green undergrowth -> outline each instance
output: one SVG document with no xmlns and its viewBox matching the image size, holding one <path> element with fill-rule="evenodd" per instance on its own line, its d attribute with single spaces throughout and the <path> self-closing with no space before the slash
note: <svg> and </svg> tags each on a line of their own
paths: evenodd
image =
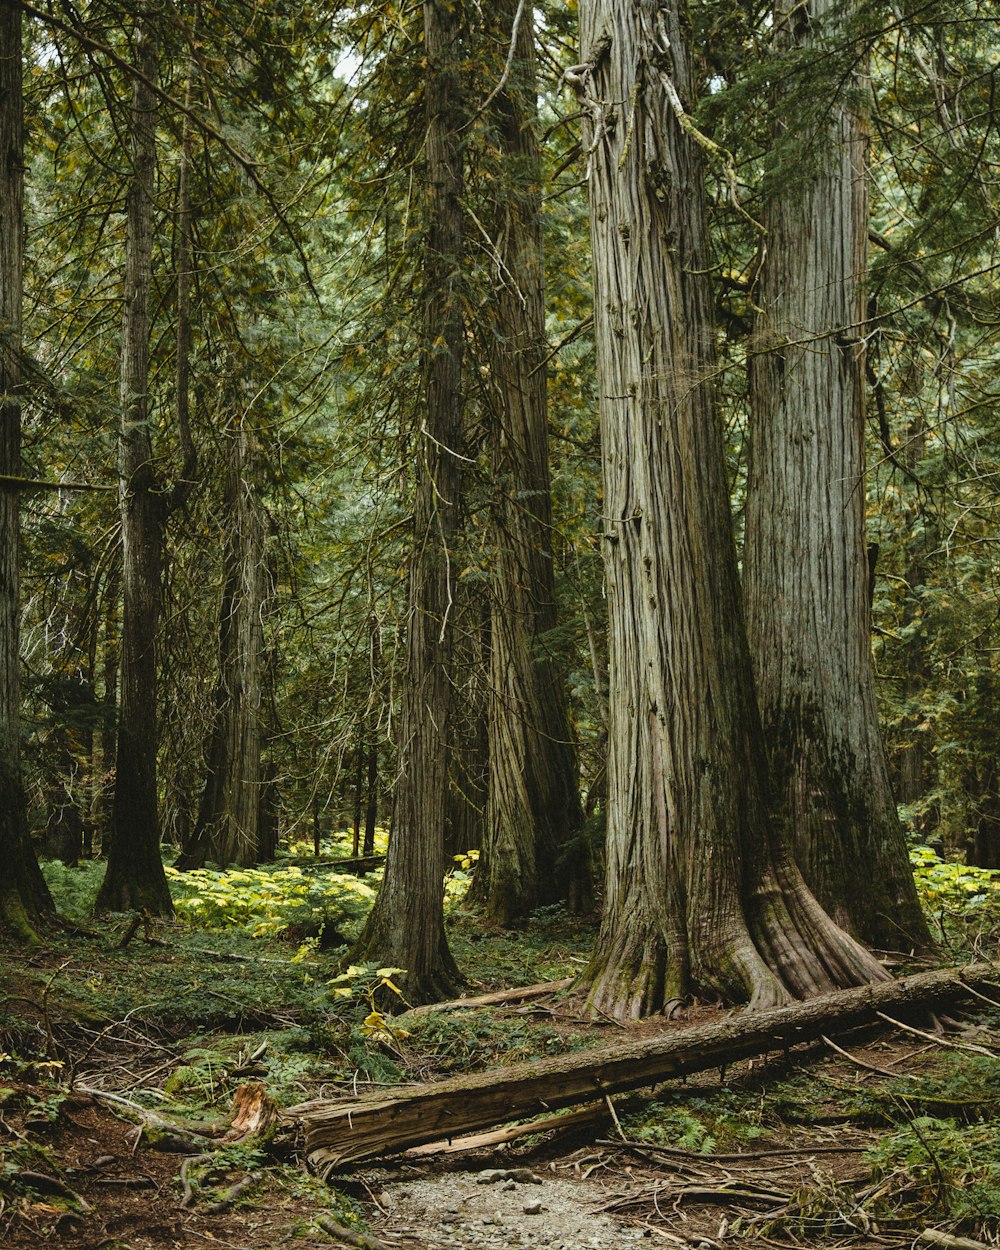
<svg viewBox="0 0 1000 1250">
<path fill-rule="evenodd" d="M 701 1154 L 748 1153 L 755 1167 L 766 1167 L 767 1149 L 812 1143 L 828 1149 L 843 1141 L 855 1149 L 834 1167 L 817 1154 L 810 1179 L 794 1191 L 786 1207 L 768 1218 L 735 1219 L 730 1231 L 804 1245 L 828 1244 L 830 1238 L 853 1237 L 945 1224 L 950 1232 L 995 1244 L 1000 1235 L 1000 1011 L 978 1011 L 974 1043 L 989 1053 L 915 1046 L 909 1060 L 892 1057 L 902 1070 L 898 1077 L 880 1078 L 828 1054 L 804 1065 L 781 1061 L 758 1070 L 737 1072 L 720 1084 L 678 1085 L 659 1090 L 654 1100 L 623 1100 L 618 1115 L 627 1138 L 647 1146 Z"/>
<path fill-rule="evenodd" d="M 492 988 L 554 981 L 577 975 L 586 964 L 596 933 L 594 918 L 573 916 L 561 906 L 539 908 L 524 927 L 505 930 L 485 926 L 481 916 L 465 908 L 459 900 L 450 911 L 449 942 L 460 968 L 474 974 L 477 981 Z"/>
<path fill-rule="evenodd" d="M 700 1089 L 681 1087 L 674 1090 L 662 1090 L 655 1099 L 637 1106 L 622 1118 L 622 1126 L 629 1138 L 647 1144 L 704 1154 L 745 1149 L 777 1125 L 777 1120 L 766 1110 L 763 1095 L 757 1089 L 723 1087 Z"/>
<path fill-rule="evenodd" d="M 995 953 L 1000 935 L 1000 871 L 975 867 L 955 860 L 945 860 L 931 847 L 919 845 L 909 852 L 918 894 L 936 940 L 952 952 L 971 952 L 976 955 Z"/>
<path fill-rule="evenodd" d="M 419 1057 L 421 1066 L 431 1063 L 435 1071 L 442 1073 L 459 1073 L 505 1066 L 546 1055 L 555 1055 L 588 1048 L 601 1040 L 592 1033 L 569 1030 L 561 1031 L 550 1025 L 535 1023 L 523 1016 L 502 1014 L 487 1008 L 421 1016 L 409 1025 L 405 1045 L 406 1052 Z"/>
</svg>

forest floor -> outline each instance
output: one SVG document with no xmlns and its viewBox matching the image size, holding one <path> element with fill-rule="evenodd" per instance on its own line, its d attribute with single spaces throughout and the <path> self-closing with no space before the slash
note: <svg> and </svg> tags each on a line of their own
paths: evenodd
<svg viewBox="0 0 1000 1250">
<path fill-rule="evenodd" d="M 886 1029 L 861 1032 L 664 1084 L 653 1093 L 616 1097 L 605 1121 L 469 1151 L 424 1148 L 319 1180 L 303 1167 L 301 1132 L 287 1122 L 267 1136 L 226 1142 L 234 1093 L 257 1080 L 279 1107 L 450 1076 L 680 1027 L 722 1014 L 714 1005 L 693 1006 L 680 1021 L 654 1020 L 631 1028 L 583 1018 L 571 996 L 426 1015 L 386 1033 L 370 1001 L 378 970 L 358 969 L 338 980 L 335 957 L 279 934 L 251 937 L 246 928 L 158 924 L 125 944 L 127 917 L 99 928 L 53 934 L 50 946 L 31 952 L 0 943 L 0 1245 L 15 1250 L 55 1243 L 70 1250 L 162 1250 L 212 1245 L 230 1250 L 304 1250 L 348 1244 L 430 1250 L 625 1250 L 638 1245 L 697 1248 L 953 1246 L 1000 1243 L 1000 1006 L 983 1001 L 946 1019 L 921 1021 L 929 1038 Z M 572 975 L 586 958 L 594 926 L 549 910 L 526 931 L 488 932 L 458 908 L 451 918 L 452 941 L 462 967 L 478 969 L 473 994 Z"/>
</svg>

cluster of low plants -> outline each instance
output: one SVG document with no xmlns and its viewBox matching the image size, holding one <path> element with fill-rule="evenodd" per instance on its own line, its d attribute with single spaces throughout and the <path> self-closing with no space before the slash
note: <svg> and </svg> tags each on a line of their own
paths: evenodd
<svg viewBox="0 0 1000 1250">
<path fill-rule="evenodd" d="M 459 900 L 450 911 L 449 943 L 461 969 L 476 969 L 479 980 L 504 985 L 531 984 L 562 979 L 579 973 L 586 962 L 586 956 L 597 934 L 593 918 L 573 915 L 560 905 L 543 907 L 534 912 L 525 927 L 493 931 L 484 926 L 482 915 L 464 909 Z"/>
<path fill-rule="evenodd" d="M 868 1156 L 877 1178 L 883 1182 L 876 1191 L 875 1214 L 896 1219 L 912 1218 L 931 1208 L 977 1237 L 994 1236 L 1000 1229 L 1000 1132 L 995 1121 L 971 1126 L 957 1119 L 923 1114 L 904 1118 L 880 1139 Z"/>
<path fill-rule="evenodd" d="M 375 895 L 375 877 L 360 878 L 352 872 L 337 872 L 321 864 L 305 866 L 285 860 L 252 868 L 213 869 L 206 868 L 182 872 L 168 866 L 165 870 L 179 922 L 201 929 L 243 928 L 251 937 L 272 937 L 290 933 L 319 938 L 324 922 L 351 930 L 366 916 Z M 100 861 L 85 861 L 73 868 L 51 859 L 42 868 L 60 914 L 82 923 L 90 917 L 106 865 Z"/>
<path fill-rule="evenodd" d="M 921 845 L 911 849 L 910 856 L 919 897 L 937 938 L 949 944 L 959 943 L 975 947 L 994 936 L 1000 928 L 1000 872 L 968 865 L 960 861 L 942 858 L 932 847 Z"/>
<path fill-rule="evenodd" d="M 184 922 L 200 928 L 217 928 L 233 925 L 242 927 L 253 937 L 277 936 L 297 927 L 306 927 L 327 917 L 338 926 L 359 923 L 370 909 L 374 896 L 373 885 L 353 874 L 324 871 L 307 871 L 297 865 L 279 865 L 220 870 L 206 868 L 182 872 L 172 868 L 166 869 L 178 918 Z"/>
<path fill-rule="evenodd" d="M 406 1053 L 420 1058 L 419 1066 L 424 1067 L 429 1063 L 438 1071 L 471 1071 L 509 1065 L 541 1055 L 564 1053 L 589 1047 L 599 1040 L 595 1035 L 570 1031 L 562 1033 L 547 1023 L 532 1023 L 530 1016 L 503 1016 L 490 1009 L 465 1009 L 448 1013 L 432 1013 L 418 1017 L 410 1024 L 406 1042 Z"/>
<path fill-rule="evenodd" d="M 744 1148 L 766 1132 L 762 1100 L 754 1088 L 720 1087 L 701 1091 L 685 1088 L 662 1091 L 655 1100 L 643 1102 L 621 1117 L 622 1127 L 629 1138 L 636 1141 L 697 1153 L 710 1153 Z"/>
</svg>

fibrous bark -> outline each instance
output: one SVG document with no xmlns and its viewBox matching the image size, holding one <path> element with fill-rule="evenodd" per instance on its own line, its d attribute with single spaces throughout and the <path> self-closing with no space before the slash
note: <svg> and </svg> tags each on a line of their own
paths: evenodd
<svg viewBox="0 0 1000 1250">
<path fill-rule="evenodd" d="M 119 487 L 122 534 L 123 619 L 121 637 L 121 693 L 108 868 L 96 902 L 97 910 L 144 909 L 155 915 L 171 915 L 173 908 L 161 859 L 157 791 L 156 636 L 160 611 L 166 506 L 153 455 L 149 393 L 149 297 L 151 281 L 155 162 L 157 47 L 153 32 L 140 20 L 135 34 L 137 67 L 143 76 L 133 79 L 130 124 L 132 174 L 127 203 L 121 373 L 119 456 Z"/>
<path fill-rule="evenodd" d="M 582 821 L 574 744 L 571 740 L 565 688 L 548 638 L 556 623 L 555 592 L 548 443 L 541 212 L 541 165 L 536 133 L 536 82 L 532 12 L 513 0 L 501 0 L 494 19 L 494 32 L 507 61 L 507 79 L 492 103 L 490 119 L 496 133 L 501 169 L 493 190 L 492 223 L 494 282 L 488 313 L 491 478 L 493 488 L 489 727 L 489 800 L 485 833 L 475 888 L 490 918 L 504 925 L 524 917 L 536 907 L 568 897 L 571 859 Z"/>
<path fill-rule="evenodd" d="M 867 247 L 866 134 L 862 120 L 846 97 L 851 79 L 800 140 L 808 145 L 793 173 L 784 175 L 768 204 L 751 369 L 752 424 L 745 560 L 746 609 L 764 732 L 778 802 L 792 825 L 796 856 L 808 884 L 837 923 L 865 941 L 891 948 L 929 941 L 890 784 L 876 710 L 869 622 L 869 568 L 865 535 L 864 376 L 864 281 Z M 842 7 L 831 0 L 813 0 L 805 7 L 781 0 L 774 13 L 775 39 L 781 48 L 814 42 L 824 20 Z M 791 107 L 779 100 L 775 124 L 786 146 L 789 126 L 801 127 Z"/>
<path fill-rule="evenodd" d="M 692 87 L 687 30 L 677 5 L 644 0 L 588 0 L 581 8 L 583 64 L 573 74 L 586 111 L 604 483 L 603 536 L 609 619 L 608 865 L 604 915 L 595 955 L 583 978 L 593 1008 L 621 1017 L 648 1014 L 694 990 L 766 1006 L 884 977 L 879 964 L 825 915 L 803 882 L 780 830 L 770 820 L 766 770 L 738 585 L 717 394 L 704 203 L 703 148 L 691 124 Z"/>
<path fill-rule="evenodd" d="M 362 935 L 350 956 L 352 962 L 372 961 L 405 969 L 400 979 L 411 1002 L 446 997 L 454 988 L 459 975 L 446 941 L 443 917 L 444 834 L 449 786 L 448 745 L 452 698 L 453 607 L 455 570 L 451 553 L 461 499 L 462 375 L 464 321 L 461 303 L 461 269 L 463 253 L 461 60 L 462 6 L 443 0 L 426 0 L 423 7 L 426 68 L 425 307 L 424 416 L 417 441 L 418 457 L 408 604 L 407 671 L 403 680 L 399 756 L 394 819 L 383 883 Z"/>
<path fill-rule="evenodd" d="M 22 41 L 22 14 L 18 5 L 2 0 L 0 7 L 0 476 L 7 480 L 0 490 L 0 922 L 24 939 L 35 940 L 37 923 L 54 908 L 28 835 L 26 799 L 22 779 L 19 663 L 20 617 L 20 517 L 18 488 L 13 480 L 23 476 L 21 450 L 24 143 Z"/>
</svg>

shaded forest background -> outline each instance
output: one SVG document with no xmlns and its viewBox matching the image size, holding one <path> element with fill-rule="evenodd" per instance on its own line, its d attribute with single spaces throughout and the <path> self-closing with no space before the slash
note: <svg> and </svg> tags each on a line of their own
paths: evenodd
<svg viewBox="0 0 1000 1250">
<path fill-rule="evenodd" d="M 136 84 L 148 88 L 151 270 L 145 464 L 162 527 L 156 709 L 157 818 L 168 858 L 249 865 L 272 857 L 280 839 L 314 840 L 353 827 L 356 854 L 372 854 L 375 826 L 391 826 L 397 781 L 401 691 L 407 676 L 406 600 L 426 364 L 424 220 L 420 209 L 427 69 L 419 11 L 382 5 L 337 10 L 307 4 L 152 6 L 147 12 L 99 3 L 58 11 L 24 5 L 26 145 L 21 625 L 23 765 L 38 852 L 73 864 L 108 845 L 119 733 L 123 573 L 118 491 L 127 207 L 138 169 Z M 866 498 L 872 631 L 882 723 L 896 795 L 913 842 L 984 867 L 999 868 L 997 483 L 1000 472 L 996 277 L 1000 210 L 996 25 L 985 5 L 862 5 L 853 16 L 849 56 L 871 58 L 855 104 L 870 125 L 870 209 L 866 328 L 868 472 Z M 555 611 L 532 642 L 565 682 L 582 799 L 572 863 L 580 905 L 601 873 L 608 642 L 602 590 L 602 498 L 585 187 L 588 154 L 571 73 L 578 59 L 575 6 L 539 7 L 535 24 L 544 243 L 547 402 Z M 462 277 L 463 504 L 449 539 L 455 660 L 445 839 L 449 857 L 480 848 L 487 819 L 490 761 L 486 748 L 498 575 L 508 538 L 501 498 L 515 498 L 491 448 L 501 327 L 489 310 L 506 262 L 496 205 L 524 184 L 526 155 L 511 154 L 490 108 L 511 74 L 518 7 L 499 26 L 477 8 L 465 13 L 460 71 L 469 107 L 460 129 L 465 165 Z M 734 525 L 743 538 L 749 362 L 764 200 L 817 155 L 802 141 L 843 76 L 844 47 L 820 44 L 773 57 L 770 7 L 717 2 L 691 6 L 700 134 L 716 148 L 707 168 L 711 269 Z M 775 83 L 800 122 L 774 143 Z"/>
</svg>

